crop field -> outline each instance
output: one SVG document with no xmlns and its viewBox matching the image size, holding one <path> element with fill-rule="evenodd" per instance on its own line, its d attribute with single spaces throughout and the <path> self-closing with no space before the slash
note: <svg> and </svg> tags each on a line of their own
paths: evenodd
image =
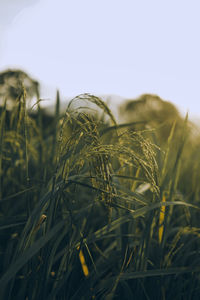
<svg viewBox="0 0 200 300">
<path fill-rule="evenodd" d="M 26 92 L 23 88 L 12 109 L 8 110 L 5 102 L 0 110 L 0 299 L 41 300 L 46 299 L 50 300 L 129 299 L 185 299 L 190 300 L 200 299 L 200 137 L 194 126 L 188 119 L 175 116 L 170 120 L 171 113 L 157 121 L 155 114 L 148 119 L 140 113 L 130 114 L 130 105 L 126 107 L 129 113 L 124 110 L 124 123 L 118 123 L 107 105 L 98 97 L 87 94 L 80 95 L 70 101 L 64 114 L 60 114 L 60 103 L 59 92 L 57 96 L 54 115 L 47 118 L 44 113 L 39 100 L 35 105 L 33 114 L 26 110 Z"/>
</svg>

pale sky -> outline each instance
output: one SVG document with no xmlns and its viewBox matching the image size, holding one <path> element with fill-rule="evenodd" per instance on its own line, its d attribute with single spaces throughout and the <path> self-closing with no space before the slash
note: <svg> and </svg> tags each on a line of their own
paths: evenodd
<svg viewBox="0 0 200 300">
<path fill-rule="evenodd" d="M 176 104 L 185 113 L 188 109 L 191 115 L 200 115 L 200 0 L 192 0 L 90 0 L 0 0 L 0 71 L 10 67 L 22 68 L 44 85 L 42 96 L 54 98 L 54 88 L 59 88 L 63 96 L 70 97 L 86 92 L 98 95 L 113 94 L 128 98 L 135 98 L 144 93 L 153 93 Z"/>
</svg>

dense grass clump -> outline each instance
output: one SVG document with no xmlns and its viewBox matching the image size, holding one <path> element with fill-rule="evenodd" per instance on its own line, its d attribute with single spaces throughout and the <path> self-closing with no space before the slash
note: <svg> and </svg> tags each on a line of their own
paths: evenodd
<svg viewBox="0 0 200 300">
<path fill-rule="evenodd" d="M 25 92 L 22 92 L 11 112 L 7 110 L 5 104 L 0 113 L 0 274 L 0 287 L 1 299 L 46 299 L 50 300 L 67 299 L 200 299 L 200 231 L 199 144 L 199 137 L 193 136 L 187 118 L 177 125 L 176 119 L 171 124 L 168 136 L 160 142 L 160 131 L 145 121 L 142 128 L 140 120 L 118 125 L 109 109 L 100 98 L 86 94 L 74 98 L 69 104 L 64 115 L 59 114 L 59 93 L 57 97 L 55 115 L 47 120 L 38 103 L 37 114 L 27 113 Z"/>
</svg>

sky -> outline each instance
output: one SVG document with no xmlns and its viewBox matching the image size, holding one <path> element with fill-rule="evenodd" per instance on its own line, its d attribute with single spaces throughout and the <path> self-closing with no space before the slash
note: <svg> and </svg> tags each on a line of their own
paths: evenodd
<svg viewBox="0 0 200 300">
<path fill-rule="evenodd" d="M 183 113 L 189 110 L 190 115 L 200 116 L 200 42 L 199 38 L 200 20 L 200 0 L 194 0 L 104 0 L 0 0 L 0 71 L 9 68 L 20 68 L 26 71 L 34 78 L 40 81 L 42 85 L 42 97 L 54 99 L 56 87 L 60 90 L 63 97 L 72 97 L 82 93 L 91 93 L 97 95 L 113 94 L 127 98 L 135 98 L 144 93 L 153 93 L 168 101 L 174 102 Z"/>
</svg>

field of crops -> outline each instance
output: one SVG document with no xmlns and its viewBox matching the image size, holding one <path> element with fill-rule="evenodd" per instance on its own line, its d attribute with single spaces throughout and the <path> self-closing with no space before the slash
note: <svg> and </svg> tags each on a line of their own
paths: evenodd
<svg viewBox="0 0 200 300">
<path fill-rule="evenodd" d="M 108 107 L 100 98 L 86 94 L 74 98 L 68 105 L 64 116 L 59 113 L 60 101 L 58 92 L 54 114 L 47 121 L 39 102 L 35 104 L 38 113 L 33 114 L 27 113 L 25 89 L 23 90 L 12 110 L 8 111 L 5 103 L 0 112 L 0 299 L 40 300 L 45 299 L 51 300 L 126 299 L 185 299 L 190 300 L 200 299 L 200 138 L 187 118 L 174 118 L 168 122 L 170 115 L 163 122 L 152 115 L 151 120 L 128 116 L 126 122 L 118 124 Z"/>
</svg>

